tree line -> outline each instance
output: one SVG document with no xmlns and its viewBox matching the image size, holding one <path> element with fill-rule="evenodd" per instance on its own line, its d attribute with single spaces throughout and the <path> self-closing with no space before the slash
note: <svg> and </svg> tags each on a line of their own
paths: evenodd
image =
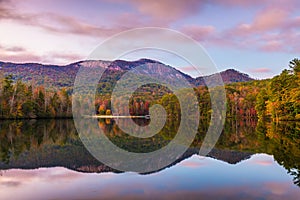
<svg viewBox="0 0 300 200">
<path fill-rule="evenodd" d="M 265 83 L 265 87 L 262 88 L 257 96 L 255 108 L 256 108 L 258 117 L 261 119 L 269 118 L 273 121 L 279 121 L 300 120 L 300 59 L 293 59 L 289 65 L 289 69 L 283 70 L 281 74 L 276 76 Z"/>
<path fill-rule="evenodd" d="M 35 118 L 60 118 L 71 117 L 72 115 L 71 97 L 68 93 L 66 89 L 62 89 L 58 91 L 47 91 L 43 85 L 37 86 L 30 84 L 26 84 L 19 80 L 14 83 L 12 75 L 8 75 L 1 81 L 0 90 L 0 118 L 5 119 Z"/>
<path fill-rule="evenodd" d="M 273 121 L 296 120 L 300 120 L 300 59 L 293 59 L 289 65 L 289 69 L 283 70 L 281 74 L 271 79 L 234 83 L 225 85 L 226 95 L 227 100 L 226 104 L 227 108 L 226 117 L 234 119 L 256 118 L 263 119 L 269 119 Z M 14 81 L 12 75 L 8 75 L 0 81 L 0 118 L 5 119 L 12 118 L 16 119 L 21 118 L 49 118 L 72 117 L 72 100 L 71 91 L 65 88 L 55 91 L 49 91 L 42 85 L 26 84 L 19 80 Z M 162 87 L 150 87 L 149 85 L 136 91 L 130 99 L 121 98 L 121 96 L 114 101 L 115 105 L 112 106 L 110 94 L 97 93 L 94 105 L 96 114 L 107 115 L 112 115 L 112 107 L 118 106 L 120 108 L 116 114 L 123 115 L 127 113 L 125 108 L 129 108 L 129 115 L 148 115 L 150 106 L 154 104 L 159 104 L 163 106 L 169 116 L 180 117 L 181 113 L 180 105 L 176 96 L 169 89 Z M 200 86 L 193 89 L 198 99 L 199 114 L 201 119 L 210 119 L 212 113 L 210 97 L 211 94 L 206 86 Z M 85 105 L 79 105 L 84 109 Z M 187 97 L 193 94 L 186 94 Z M 217 86 L 214 90 L 218 90 Z M 182 101 L 187 104 L 187 101 Z"/>
</svg>

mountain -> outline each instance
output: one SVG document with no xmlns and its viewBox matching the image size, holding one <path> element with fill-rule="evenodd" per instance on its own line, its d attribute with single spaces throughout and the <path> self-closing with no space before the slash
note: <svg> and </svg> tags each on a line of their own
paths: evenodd
<svg viewBox="0 0 300 200">
<path fill-rule="evenodd" d="M 106 67 L 111 63 L 106 61 L 82 61 L 63 66 L 55 65 L 44 65 L 35 63 L 31 63 L 19 64 L 7 62 L 8 63 L 0 62 L 0 72 L 4 73 L 4 75 L 9 75 L 9 74 L 13 75 L 13 79 L 16 80 L 20 79 L 25 82 L 32 82 L 33 84 L 40 85 L 51 86 L 55 88 L 67 87 L 71 87 L 73 84 L 77 73 L 80 67 L 84 66 L 95 67 Z"/>
<path fill-rule="evenodd" d="M 224 83 L 226 84 L 238 82 L 245 82 L 255 80 L 248 75 L 240 72 L 234 69 L 228 69 L 228 70 L 220 72 L 220 74 L 222 78 Z M 212 74 L 212 75 L 201 77 L 196 78 L 195 81 L 195 85 L 197 86 L 201 85 L 205 85 L 205 81 L 203 80 L 208 80 L 212 81 L 217 80 L 217 76 L 216 74 Z"/>
<path fill-rule="evenodd" d="M 83 145 L 79 140 L 71 142 L 71 144 L 63 145 L 62 146 L 51 144 L 44 144 L 37 148 L 32 148 L 20 153 L 17 157 L 13 157 L 6 163 L 0 161 L 0 170 L 17 169 L 31 169 L 55 167 L 64 167 L 68 169 L 80 172 L 89 173 L 98 173 L 109 172 L 120 173 L 120 171 L 114 169 L 102 163 L 93 157 Z M 214 148 L 207 156 L 215 159 L 221 161 L 234 165 L 245 160 L 249 159 L 253 153 L 247 152 L 232 151 L 228 150 L 218 149 Z M 141 174 L 151 174 L 176 165 L 182 161 L 189 158 L 194 155 L 196 155 L 200 152 L 198 148 L 188 148 L 187 151 L 171 164 L 159 170 Z"/>
<path fill-rule="evenodd" d="M 112 61 L 81 61 L 62 66 L 56 65 L 44 65 L 36 63 L 31 63 L 19 64 L 7 62 L 0 62 L 0 72 L 4 73 L 4 75 L 12 74 L 14 80 L 20 79 L 25 82 L 30 82 L 37 85 L 43 85 L 55 88 L 68 87 L 72 87 L 77 73 L 80 67 L 101 67 L 106 69 L 106 70 L 102 77 L 101 82 L 113 84 L 113 83 L 120 79 L 121 76 L 128 71 L 133 69 L 139 66 L 143 66 L 143 74 L 155 76 L 158 78 L 162 78 L 171 82 L 176 82 L 179 76 L 183 77 L 191 84 L 196 86 L 205 85 L 204 78 L 208 78 L 213 81 L 217 75 L 215 74 L 203 77 L 199 77 L 195 79 L 188 75 L 183 73 L 176 69 L 170 66 L 154 60 L 146 59 L 139 59 L 141 60 L 133 61 L 118 60 Z M 242 82 L 254 80 L 246 74 L 244 74 L 233 69 L 229 69 L 220 73 L 224 83 Z M 162 68 L 159 66 L 165 66 Z"/>
</svg>

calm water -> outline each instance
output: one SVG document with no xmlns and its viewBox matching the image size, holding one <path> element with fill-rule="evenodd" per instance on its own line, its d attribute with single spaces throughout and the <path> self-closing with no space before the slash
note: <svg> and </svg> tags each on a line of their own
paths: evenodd
<svg viewBox="0 0 300 200">
<path fill-rule="evenodd" d="M 139 174 L 132 172 L 120 172 L 106 166 L 98 161 L 85 149 L 78 136 L 72 120 L 60 120 L 40 121 L 0 121 L 0 199 L 132 199 L 139 198 L 152 199 L 156 198 L 165 199 L 227 199 L 300 199 L 300 124 L 294 123 L 276 124 L 265 124 L 254 121 L 228 121 L 216 146 L 206 158 L 198 155 L 207 127 L 204 123 L 199 129 L 199 133 L 190 149 L 181 157 L 169 166 L 158 171 L 145 174 Z M 125 149 L 137 152 L 148 152 L 160 148 L 168 143 L 174 136 L 173 132 L 176 132 L 176 123 L 167 124 L 163 131 L 152 138 L 139 140 L 121 132 L 113 121 L 99 121 L 99 127 L 103 129 L 110 140 Z M 137 121 L 141 125 L 146 125 L 147 121 Z"/>
</svg>

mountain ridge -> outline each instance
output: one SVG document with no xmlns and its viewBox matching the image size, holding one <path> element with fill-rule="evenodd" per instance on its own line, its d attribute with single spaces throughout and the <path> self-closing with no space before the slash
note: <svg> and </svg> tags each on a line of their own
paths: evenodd
<svg viewBox="0 0 300 200">
<path fill-rule="evenodd" d="M 106 69 L 106 81 L 118 80 L 123 74 L 130 70 L 142 65 L 147 69 L 145 73 L 152 74 L 158 74 L 162 77 L 166 75 L 166 79 L 175 79 L 179 75 L 183 77 L 191 84 L 195 86 L 205 85 L 204 79 L 208 77 L 213 80 L 217 77 L 217 74 L 213 74 L 194 78 L 187 74 L 169 65 L 164 64 L 158 61 L 144 58 L 135 61 L 119 60 L 112 61 L 98 60 L 85 60 L 72 63 L 65 65 L 57 65 L 34 63 L 26 63 L 0 62 L 0 72 L 4 73 L 4 75 L 12 74 L 14 80 L 20 79 L 25 82 L 33 82 L 38 85 L 50 85 L 55 88 L 68 87 L 72 87 L 77 73 L 80 67 L 102 67 Z M 227 70 L 220 72 L 220 74 L 225 84 L 237 82 L 243 82 L 255 80 L 248 75 L 233 69 L 227 69 Z M 167 68 L 159 68 L 160 64 Z M 163 70 L 157 70 L 158 68 Z"/>
</svg>

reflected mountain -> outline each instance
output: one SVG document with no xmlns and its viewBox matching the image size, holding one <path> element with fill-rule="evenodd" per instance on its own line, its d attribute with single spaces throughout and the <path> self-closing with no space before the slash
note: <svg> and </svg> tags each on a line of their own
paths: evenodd
<svg viewBox="0 0 300 200">
<path fill-rule="evenodd" d="M 34 169 L 44 167 L 63 167 L 80 172 L 92 173 L 111 172 L 120 173 L 120 171 L 115 170 L 103 164 L 93 157 L 83 145 L 76 131 L 73 120 L 65 119 L 66 120 L 8 121 L 0 121 L 0 169 L 4 170 L 16 168 L 25 169 Z M 293 122 L 277 124 L 266 123 L 251 121 L 227 121 L 225 125 L 224 130 L 215 147 L 207 156 L 233 165 L 250 158 L 252 154 L 261 153 L 265 153 L 273 156 L 278 163 L 287 169 L 288 173 L 293 176 L 295 185 L 300 185 L 300 175 L 299 171 L 300 167 L 300 124 Z M 150 152 L 168 144 L 174 136 L 174 132 L 177 128 L 176 121 L 168 122 L 160 133 L 150 138 L 141 139 L 138 143 L 136 138 L 122 132 L 117 126 L 114 120 L 108 121 L 99 121 L 99 126 L 110 140 L 123 148 L 128 150 L 135 149 L 136 152 Z M 180 157 L 174 162 L 166 167 L 170 167 L 195 154 L 198 154 L 207 128 L 204 121 L 191 147 Z M 142 125 L 147 122 L 136 122 Z"/>
</svg>

